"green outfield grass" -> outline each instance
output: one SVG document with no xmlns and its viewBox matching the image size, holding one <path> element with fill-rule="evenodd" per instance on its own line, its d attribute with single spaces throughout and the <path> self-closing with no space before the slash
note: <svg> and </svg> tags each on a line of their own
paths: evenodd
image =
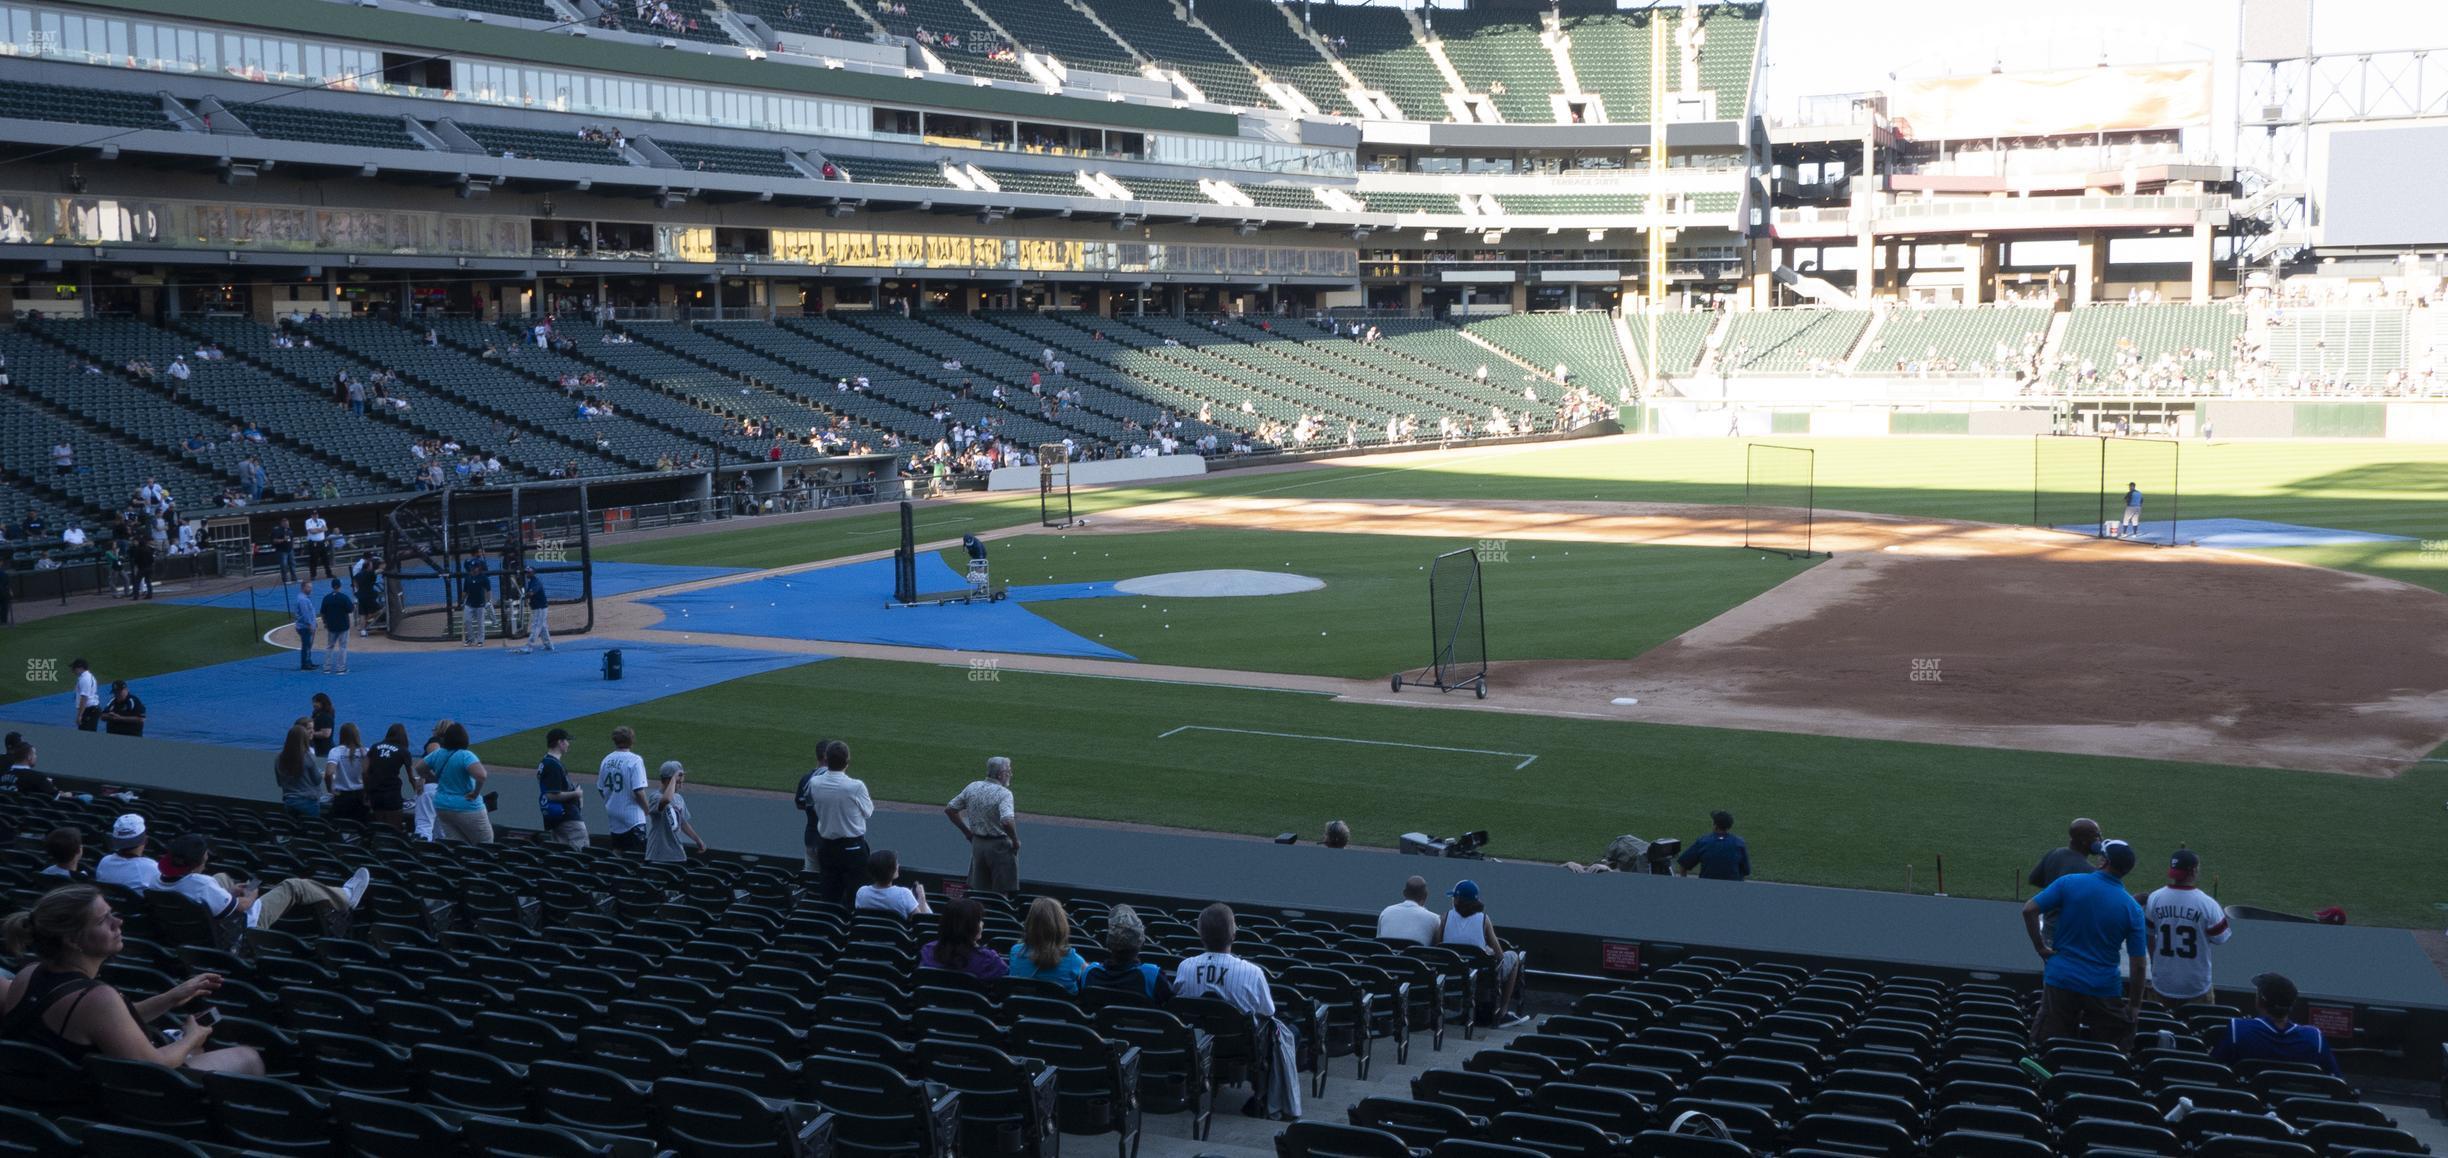
<svg viewBox="0 0 2448 1158">
<path fill-rule="evenodd" d="M 999 577 L 1015 585 L 1122 579 L 1165 572 L 1231 568 L 1294 572 L 1326 581 L 1321 590 L 1280 596 L 1184 599 L 1126 596 L 1030 604 L 1036 614 L 1146 662 L 1378 679 L 1429 660 L 1426 564 L 1440 551 L 1474 547 L 1470 541 L 1290 532 L 1195 530 L 1114 536 L 1040 534 L 999 541 L 991 554 Z M 1725 549 L 1542 542 L 1516 539 L 1483 554 L 1486 630 L 1500 657 L 1629 658 L 1730 610 L 1809 566 L 1806 562 Z M 946 563 L 962 566 L 951 550 Z"/>
<path fill-rule="evenodd" d="M 1433 466 L 1380 466 L 1365 458 L 1313 472 L 1223 473 L 1154 486 L 1079 493 L 1076 506 L 1084 514 L 1183 497 L 1214 495 L 1277 495 L 1304 498 L 1536 499 L 1740 504 L 1743 500 L 1743 447 L 1755 440 L 1815 449 L 1817 501 L 1820 508 L 2022 524 L 2032 521 L 2033 440 L 2029 438 L 1819 438 L 1780 436 L 1772 440 L 1722 439 L 1609 440 L 1562 444 L 1529 452 L 1461 451 Z M 2181 453 L 2182 514 L 2186 518 L 2235 517 L 2448 541 L 2448 443 L 2273 441 L 2185 443 Z M 771 567 L 888 548 L 897 515 L 888 510 L 816 523 L 776 525 L 598 548 L 599 557 L 621 561 Z M 2448 551 L 2423 552 L 2413 544 L 2290 549 L 2281 555 L 2393 577 L 2448 591 Z M 1037 497 L 1030 494 L 977 502 L 923 506 L 919 515 L 922 539 L 1036 522 Z M 2165 518 L 2168 504 L 2148 508 L 2151 519 Z"/>
<path fill-rule="evenodd" d="M 0 631 L 0 703 L 35 698 L 72 690 L 68 667 L 75 658 L 86 658 L 105 689 L 113 679 L 134 679 L 229 661 L 276 650 L 260 641 L 258 621 L 246 611 L 148 602 L 89 610 L 32 621 Z M 261 630 L 287 621 L 283 613 L 262 617 Z M 43 671 L 57 671 L 56 682 L 39 677 Z"/>
<path fill-rule="evenodd" d="M 1339 704 L 1323 696 L 1001 672 L 986 680 L 964 667 L 837 660 L 747 678 L 567 724 L 583 741 L 570 766 L 591 768 L 614 724 L 636 727 L 647 760 L 684 759 L 699 782 L 788 791 L 819 735 L 847 740 L 856 751 L 855 769 L 879 798 L 939 805 L 975 776 L 989 754 L 1013 757 L 1023 814 L 1076 816 L 1262 835 L 1317 832 L 1328 818 L 1351 821 L 1360 842 L 1388 846 L 1401 831 L 1491 829 L 1495 856 L 1590 861 L 1619 833 L 1692 838 L 1705 829 L 1708 809 L 1733 809 L 1762 879 L 1889 890 L 1932 890 L 1941 854 L 1951 895 L 2016 897 L 2022 875 L 2075 815 L 2096 815 L 2150 859 L 2185 843 L 2200 851 L 2222 899 L 2298 911 L 2343 904 L 2357 923 L 2433 926 L 2448 892 L 2436 871 L 2437 831 L 2448 766 L 2384 780 L 2214 766 L 1536 717 Z M 528 763 L 541 749 L 541 731 L 478 741 L 487 760 L 506 766 Z M 1160 735 L 1187 725 L 1490 751 L 1478 754 L 1209 730 Z M 2358 854 L 2303 864 L 2308 840 L 2352 830 Z"/>
</svg>

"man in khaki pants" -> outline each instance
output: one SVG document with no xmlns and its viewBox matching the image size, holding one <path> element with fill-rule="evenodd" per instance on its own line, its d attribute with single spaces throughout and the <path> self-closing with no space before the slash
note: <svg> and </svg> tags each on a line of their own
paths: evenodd
<svg viewBox="0 0 2448 1158">
<path fill-rule="evenodd" d="M 335 887 L 304 878 L 290 878 L 260 893 L 255 882 L 237 882 L 224 874 L 207 874 L 211 848 L 207 836 L 190 832 L 170 842 L 163 867 L 163 888 L 200 903 L 215 922 L 242 919 L 246 928 L 273 928 L 293 904 L 324 908 L 324 916 L 349 913 L 357 906 L 370 882 L 370 872 L 359 868 L 342 887 Z"/>
<path fill-rule="evenodd" d="M 988 759 L 985 779 L 971 782 L 944 809 L 946 815 L 968 842 L 973 855 L 968 884 L 969 889 L 1010 892 L 1018 886 L 1016 859 L 1020 845 L 1016 829 L 1014 798 L 1010 788 L 1013 772 L 1010 758 L 999 756 Z"/>
</svg>

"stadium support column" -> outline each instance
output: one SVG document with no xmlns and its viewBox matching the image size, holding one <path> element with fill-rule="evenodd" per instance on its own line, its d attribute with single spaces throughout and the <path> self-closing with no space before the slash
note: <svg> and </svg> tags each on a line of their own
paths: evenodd
<svg viewBox="0 0 2448 1158">
<path fill-rule="evenodd" d="M 1998 244 L 1987 234 L 1974 233 L 1967 238 L 1968 255 L 1963 267 L 1962 301 L 1968 305 L 1977 305 L 1987 300 L 1996 269 Z"/>
<path fill-rule="evenodd" d="M 2109 239 L 2096 230 L 2078 231 L 2076 238 L 2077 256 L 2072 278 L 2074 305 L 2080 307 L 2092 304 L 2101 298 L 2108 264 Z"/>
<path fill-rule="evenodd" d="M 2201 303 L 2211 300 L 2214 266 L 2214 249 L 2215 231 L 2206 220 L 2197 220 L 2190 239 L 2190 302 Z"/>
<path fill-rule="evenodd" d="M 1778 261 L 1778 255 L 1772 239 L 1764 236 L 1753 239 L 1750 245 L 1749 264 L 1751 275 L 1751 306 L 1755 309 L 1768 308 L 1774 304 L 1774 284 L 1773 271 Z"/>
</svg>

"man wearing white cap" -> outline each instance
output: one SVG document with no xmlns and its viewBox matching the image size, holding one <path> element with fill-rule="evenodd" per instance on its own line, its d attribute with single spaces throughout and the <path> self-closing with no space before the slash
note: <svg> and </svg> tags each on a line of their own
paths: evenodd
<svg viewBox="0 0 2448 1158">
<path fill-rule="evenodd" d="M 163 886 L 158 862 L 147 855 L 148 830 L 143 816 L 132 814 L 121 814 L 113 824 L 109 842 L 111 851 L 97 862 L 94 876 L 98 883 L 121 886 L 140 893 Z"/>
</svg>

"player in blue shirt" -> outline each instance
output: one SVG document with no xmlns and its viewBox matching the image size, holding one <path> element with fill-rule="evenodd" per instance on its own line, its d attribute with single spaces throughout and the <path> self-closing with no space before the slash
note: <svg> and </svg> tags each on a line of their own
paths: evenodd
<svg viewBox="0 0 2448 1158">
<path fill-rule="evenodd" d="M 2034 950 L 2045 961 L 2042 998 L 2034 1027 L 2035 1040 L 2043 1042 L 2052 1037 L 2077 1037 L 2125 1048 L 2131 1044 L 2147 979 L 2145 919 L 2141 908 L 2122 883 L 2136 863 L 2136 855 L 2128 843 L 2111 840 L 2099 845 L 2105 866 L 2096 872 L 2070 874 L 2056 880 L 2025 904 L 2022 913 Z M 2130 963 L 2130 975 L 2120 987 L 2118 957 L 2120 946 Z M 2042 939 L 2042 915 L 2052 914 L 2053 943 Z"/>
<path fill-rule="evenodd" d="M 1720 810 L 1710 813 L 1714 831 L 1697 839 L 1676 861 L 1687 875 L 1696 875 L 1703 879 L 1738 881 L 1747 879 L 1751 872 L 1745 840 L 1730 833 L 1735 819 L 1729 811 Z"/>
</svg>

